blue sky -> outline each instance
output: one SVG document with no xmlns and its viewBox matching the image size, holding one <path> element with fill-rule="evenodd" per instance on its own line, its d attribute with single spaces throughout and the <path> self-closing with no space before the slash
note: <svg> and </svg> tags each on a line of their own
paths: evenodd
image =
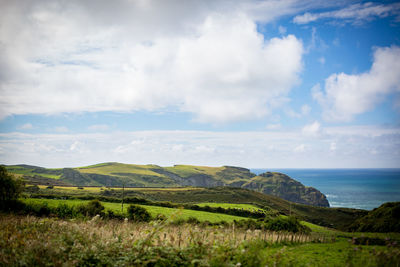
<svg viewBox="0 0 400 267">
<path fill-rule="evenodd" d="M 374 2 L 356 1 L 183 1 L 100 1 L 0 1 L 0 137 L 0 164 L 28 164 L 50 167 L 78 166 L 111 161 L 128 163 L 169 165 L 178 164 L 209 165 L 233 165 L 255 168 L 359 168 L 400 167 L 400 4 L 393 1 Z"/>
</svg>

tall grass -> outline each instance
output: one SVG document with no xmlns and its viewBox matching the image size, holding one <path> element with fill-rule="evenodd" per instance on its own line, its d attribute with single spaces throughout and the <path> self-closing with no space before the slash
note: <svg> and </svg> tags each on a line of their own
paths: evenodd
<svg viewBox="0 0 400 267">
<path fill-rule="evenodd" d="M 300 235 L 253 230 L 236 229 L 234 225 L 227 227 L 202 227 L 185 224 L 172 225 L 167 222 L 155 221 L 151 223 L 134 223 L 127 221 L 102 220 L 98 215 L 89 220 L 62 220 L 27 216 L 1 215 L 0 220 L 0 266 L 143 266 L 306 266 L 318 266 L 322 263 L 333 266 L 397 266 L 400 260 L 400 251 L 397 247 L 370 249 L 366 246 L 356 246 L 346 241 L 339 241 L 319 235 Z"/>
</svg>

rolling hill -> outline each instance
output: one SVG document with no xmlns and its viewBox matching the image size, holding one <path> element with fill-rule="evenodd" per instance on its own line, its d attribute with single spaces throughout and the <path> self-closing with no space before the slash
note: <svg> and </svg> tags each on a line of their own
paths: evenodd
<svg viewBox="0 0 400 267">
<path fill-rule="evenodd" d="M 71 186 L 142 187 L 180 187 L 184 186 L 203 187 L 209 188 L 222 186 L 227 187 L 243 188 L 279 197 L 297 203 L 323 207 L 329 207 L 329 203 L 326 198 L 321 192 L 314 188 L 305 186 L 284 174 L 273 172 L 267 172 L 257 176 L 245 168 L 229 166 L 214 167 L 183 165 L 177 165 L 170 167 L 162 167 L 155 165 L 140 165 L 116 163 L 102 163 L 85 167 L 71 168 L 50 169 L 27 165 L 18 165 L 6 166 L 7 170 L 11 173 L 24 178 L 28 183 L 33 184 Z"/>
</svg>

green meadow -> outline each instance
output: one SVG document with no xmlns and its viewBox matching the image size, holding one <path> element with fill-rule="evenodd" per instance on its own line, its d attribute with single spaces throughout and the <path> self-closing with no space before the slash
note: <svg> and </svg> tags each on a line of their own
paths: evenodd
<svg viewBox="0 0 400 267">
<path fill-rule="evenodd" d="M 242 220 L 247 218 L 243 217 L 235 216 L 224 214 L 207 212 L 203 211 L 199 211 L 184 209 L 171 208 L 155 206 L 141 205 L 137 205 L 145 208 L 151 215 L 151 216 L 155 217 L 159 214 L 166 216 L 168 218 L 174 216 L 177 220 L 181 219 L 186 220 L 190 218 L 195 218 L 201 222 L 208 221 L 212 223 L 224 221 L 229 223 L 235 220 Z M 23 201 L 28 204 L 30 203 L 35 204 L 44 204 L 54 208 L 62 204 L 66 204 L 70 206 L 76 206 L 84 204 L 88 204 L 89 200 L 71 200 L 49 199 L 24 199 Z M 112 210 L 113 212 L 126 215 L 129 204 L 125 204 L 122 209 L 121 203 L 102 202 L 106 210 Z"/>
</svg>

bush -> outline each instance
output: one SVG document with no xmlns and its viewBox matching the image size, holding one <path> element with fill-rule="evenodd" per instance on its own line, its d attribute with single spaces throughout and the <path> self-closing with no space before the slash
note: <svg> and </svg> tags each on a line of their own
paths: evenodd
<svg viewBox="0 0 400 267">
<path fill-rule="evenodd" d="M 0 166 L 0 210 L 10 210 L 10 208 L 12 208 L 23 190 L 24 186 L 23 181 L 18 179 L 18 180 L 12 175 L 8 173 L 6 168 L 4 166 Z"/>
<path fill-rule="evenodd" d="M 157 217 L 156 215 L 155 220 L 159 221 L 163 222 L 161 221 L 166 221 L 167 219 L 167 217 L 165 215 L 161 214 L 157 214 Z"/>
<path fill-rule="evenodd" d="M 288 217 L 278 217 L 266 222 L 265 226 L 267 230 L 276 231 L 284 231 L 296 233 L 307 233 L 311 232 L 311 229 L 306 226 L 302 225 L 296 217 L 290 216 Z"/>
<path fill-rule="evenodd" d="M 194 224 L 200 224 L 200 221 L 196 218 L 191 216 L 187 219 L 187 223 Z"/>
<path fill-rule="evenodd" d="M 139 206 L 133 205 L 129 205 L 128 210 L 128 218 L 134 221 L 140 221 L 147 222 L 151 220 L 151 216 L 149 212 L 144 208 Z"/>
<path fill-rule="evenodd" d="M 111 210 L 107 210 L 105 214 L 105 218 L 108 219 L 114 219 L 123 220 L 125 218 L 122 214 L 116 213 L 115 213 Z"/>
<path fill-rule="evenodd" d="M 60 203 L 57 207 L 55 211 L 56 215 L 61 218 L 71 218 L 75 217 L 75 211 L 73 207 L 63 203 Z"/>
<path fill-rule="evenodd" d="M 83 205 L 77 206 L 77 212 L 85 216 L 93 217 L 94 216 L 99 215 L 103 217 L 104 217 L 104 207 L 99 200 L 91 200 L 87 205 Z"/>
<path fill-rule="evenodd" d="M 49 207 L 47 202 L 42 202 L 44 203 L 29 203 L 24 206 L 24 213 L 37 216 L 49 216 L 52 212 L 51 208 Z"/>
</svg>

